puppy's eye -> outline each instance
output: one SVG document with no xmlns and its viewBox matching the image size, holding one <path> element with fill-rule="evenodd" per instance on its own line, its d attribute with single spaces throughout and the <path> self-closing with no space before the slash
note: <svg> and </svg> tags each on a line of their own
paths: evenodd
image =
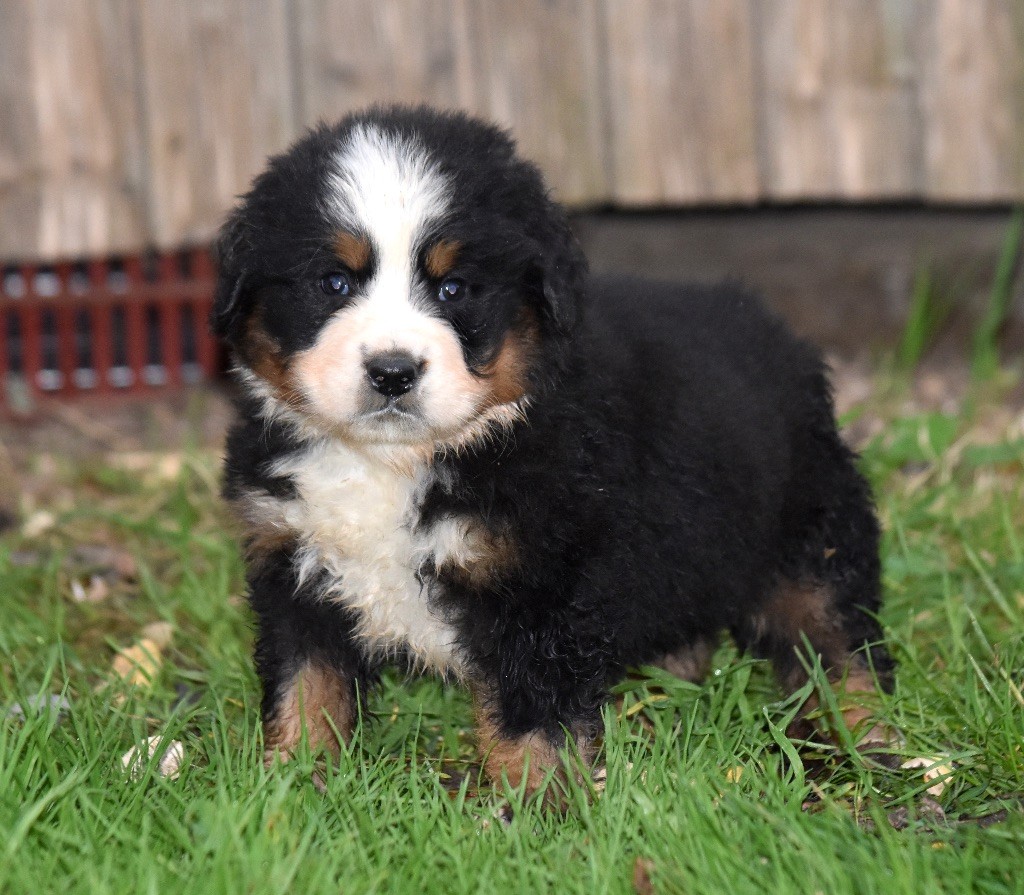
<svg viewBox="0 0 1024 895">
<path fill-rule="evenodd" d="M 326 274 L 320 279 L 320 288 L 325 294 L 335 296 L 346 296 L 350 294 L 352 287 L 351 281 L 348 275 L 343 272 L 337 271 Z"/>
<path fill-rule="evenodd" d="M 465 297 L 468 291 L 465 281 L 457 278 L 446 278 L 440 285 L 437 295 L 438 299 L 443 302 L 448 302 L 457 301 Z"/>
</svg>

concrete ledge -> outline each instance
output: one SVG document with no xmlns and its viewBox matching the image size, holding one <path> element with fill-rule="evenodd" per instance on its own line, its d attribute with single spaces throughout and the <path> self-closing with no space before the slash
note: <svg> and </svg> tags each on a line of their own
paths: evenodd
<svg viewBox="0 0 1024 895">
<path fill-rule="evenodd" d="M 767 208 L 646 213 L 599 212 L 574 215 L 573 224 L 594 270 L 628 272 L 669 279 L 712 282 L 735 277 L 757 289 L 803 335 L 831 350 L 850 356 L 895 343 L 905 325 L 916 273 L 929 267 L 937 295 L 952 302 L 953 311 L 939 335 L 936 352 L 964 352 L 971 329 L 985 307 L 1000 248 L 1011 218 L 1008 207 L 988 210 L 909 207 L 805 207 Z M 1013 314 L 1003 342 L 1008 352 L 1024 346 L 1024 278 L 1017 277 Z"/>
</svg>

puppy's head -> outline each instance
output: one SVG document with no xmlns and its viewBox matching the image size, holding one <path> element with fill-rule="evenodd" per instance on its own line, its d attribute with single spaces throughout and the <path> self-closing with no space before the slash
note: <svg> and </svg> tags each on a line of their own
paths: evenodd
<svg viewBox="0 0 1024 895">
<path fill-rule="evenodd" d="M 223 227 L 219 243 L 220 275 L 213 325 L 231 346 L 243 381 L 267 411 L 355 442 L 435 446 L 459 443 L 490 420 L 518 411 L 555 365 L 560 343 L 576 326 L 585 269 L 561 209 L 550 200 L 537 169 L 516 157 L 513 143 L 503 132 L 464 115 L 390 107 L 348 117 L 336 126 L 318 128 L 270 164 Z"/>
</svg>

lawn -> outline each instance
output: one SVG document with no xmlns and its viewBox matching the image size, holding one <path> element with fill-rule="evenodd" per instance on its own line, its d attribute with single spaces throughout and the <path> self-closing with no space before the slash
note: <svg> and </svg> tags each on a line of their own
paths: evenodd
<svg viewBox="0 0 1024 895">
<path fill-rule="evenodd" d="M 171 437 L 153 422 L 128 454 L 35 445 L 18 454 L 6 429 L 0 473 L 21 491 L 0 547 L 0 892 L 577 892 L 782 893 L 1024 892 L 1024 413 L 1007 408 L 1007 385 L 945 403 L 913 401 L 909 387 L 877 382 L 845 415 L 877 494 L 884 523 L 885 630 L 901 670 L 883 713 L 904 735 L 903 759 L 924 766 L 889 769 L 868 764 L 846 750 L 790 743 L 782 734 L 795 706 L 781 699 L 766 668 L 722 642 L 709 682 L 697 688 L 651 672 L 630 677 L 605 715 L 604 780 L 573 792 L 570 815 L 558 817 L 478 780 L 467 696 L 434 680 L 386 675 L 353 746 L 327 774 L 326 792 L 311 785 L 312 755 L 266 772 L 261 763 L 257 683 L 250 663 L 251 621 L 242 597 L 243 571 L 235 539 L 217 499 L 217 452 L 184 425 Z M 153 736 L 181 744 L 178 773 L 160 772 L 160 753 L 125 770 L 121 757 Z M 77 416 L 85 441 L 103 442 L 102 424 Z M 199 396 L 181 418 L 201 418 L 210 399 Z"/>
</svg>

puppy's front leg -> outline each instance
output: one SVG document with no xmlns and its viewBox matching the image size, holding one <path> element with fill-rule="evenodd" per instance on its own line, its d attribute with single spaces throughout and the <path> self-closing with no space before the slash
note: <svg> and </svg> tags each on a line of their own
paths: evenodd
<svg viewBox="0 0 1024 895">
<path fill-rule="evenodd" d="M 262 714 L 264 730 L 265 760 L 269 765 L 276 756 L 287 761 L 305 736 L 312 750 L 324 749 L 336 756 L 342 744 L 350 739 L 358 715 L 356 679 L 365 679 L 345 614 L 297 589 L 290 555 L 283 554 L 262 565 L 250 578 L 250 600 L 258 618 L 259 631 L 256 648 L 256 665 L 263 687 Z"/>
<path fill-rule="evenodd" d="M 572 611 L 550 612 L 534 604 L 533 609 L 509 608 L 498 625 L 495 639 L 483 643 L 482 659 L 471 672 L 477 724 L 478 745 L 485 770 L 493 782 L 500 782 L 503 774 L 514 788 L 524 784 L 528 793 L 537 792 L 550 774 L 554 779 L 544 795 L 547 805 L 562 808 L 567 775 L 579 777 L 577 757 L 586 770 L 593 759 L 601 726 L 600 709 L 607 697 L 609 646 L 600 638 L 587 634 L 595 629 Z"/>
<path fill-rule="evenodd" d="M 514 789 L 525 783 L 525 790 L 528 795 L 536 793 L 550 776 L 551 781 L 544 793 L 544 804 L 560 810 L 565 807 L 565 788 L 568 777 L 567 770 L 578 779 L 580 772 L 589 769 L 595 750 L 596 720 L 592 718 L 560 723 L 552 717 L 537 720 L 537 724 L 524 728 L 522 724 L 510 723 L 510 716 L 514 714 L 508 695 L 503 701 L 497 688 L 484 684 L 473 686 L 478 747 L 485 772 L 493 783 L 500 783 L 503 776 Z M 577 756 L 583 767 L 576 767 Z"/>
</svg>

